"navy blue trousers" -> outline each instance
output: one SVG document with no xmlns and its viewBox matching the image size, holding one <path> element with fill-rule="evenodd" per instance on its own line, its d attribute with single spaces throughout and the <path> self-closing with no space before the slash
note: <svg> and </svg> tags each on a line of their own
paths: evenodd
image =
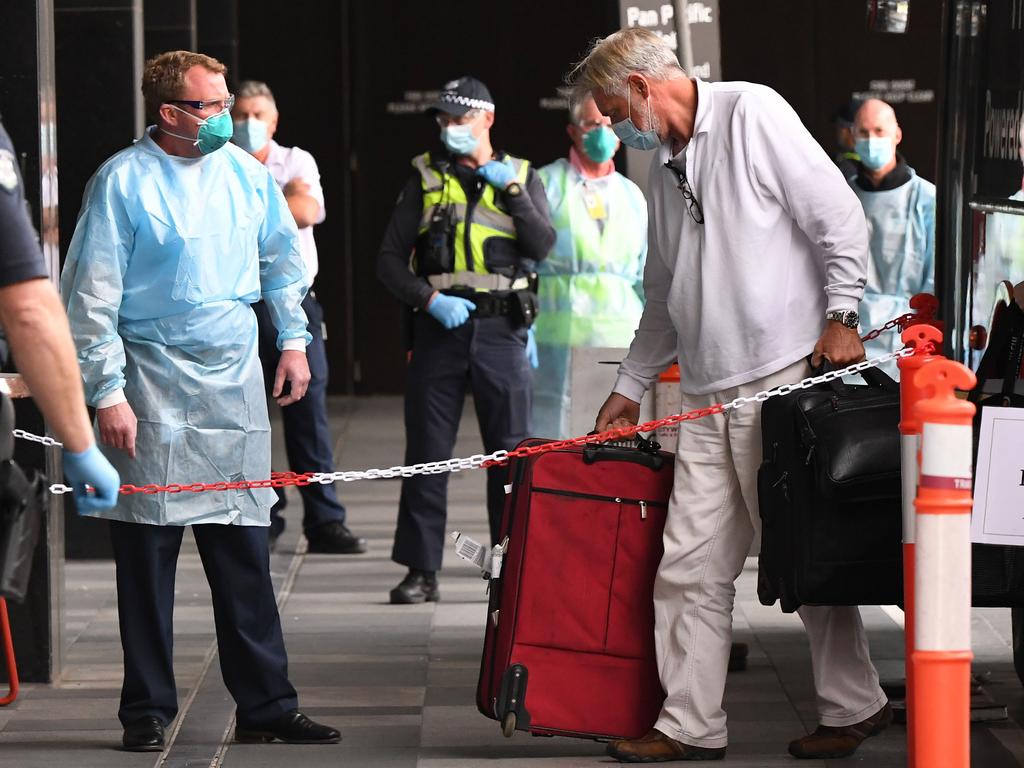
<svg viewBox="0 0 1024 768">
<path fill-rule="evenodd" d="M 287 659 L 278 609 L 269 571 L 269 551 L 265 527 L 203 524 L 191 526 L 212 594 L 220 664 L 224 682 L 235 701 L 239 724 L 250 725 L 266 723 L 297 707 L 297 694 L 288 679 Z M 176 564 L 185 527 L 113 522 L 110 527 L 115 559 L 120 631 L 124 658 L 124 676 L 119 713 L 123 726 L 145 716 L 153 716 L 166 725 L 177 715 L 177 696 L 173 668 L 173 614 Z"/>
<path fill-rule="evenodd" d="M 510 450 L 529 435 L 532 403 L 532 373 L 525 353 L 527 329 L 513 326 L 508 317 L 476 318 L 449 332 L 425 312 L 416 312 L 413 324 L 413 350 L 408 372 L 405 397 L 406 465 L 452 458 L 467 388 L 472 392 L 485 454 L 501 449 Z M 403 480 L 392 560 L 411 568 L 434 571 L 441 567 L 445 538 L 448 474 L 415 476 Z M 487 511 L 492 542 L 497 539 L 503 511 L 508 470 L 506 466 L 487 469 Z"/>
<path fill-rule="evenodd" d="M 328 368 L 322 329 L 323 312 L 314 294 L 310 292 L 301 304 L 308 317 L 307 329 L 313 338 L 306 350 L 311 379 L 306 395 L 300 400 L 282 409 L 282 415 L 286 450 L 290 470 L 297 472 L 331 472 L 335 470 L 331 434 L 327 416 L 326 395 Z M 303 528 L 307 534 L 316 527 L 332 522 L 345 522 L 346 510 L 339 500 L 333 485 L 314 484 L 298 488 L 303 504 Z M 276 344 L 278 334 L 263 301 L 254 305 L 259 327 L 259 349 L 269 399 L 280 357 Z M 276 535 L 284 530 L 284 519 L 280 514 L 286 506 L 284 488 L 278 488 L 278 501 L 271 510 L 272 533 Z"/>
</svg>

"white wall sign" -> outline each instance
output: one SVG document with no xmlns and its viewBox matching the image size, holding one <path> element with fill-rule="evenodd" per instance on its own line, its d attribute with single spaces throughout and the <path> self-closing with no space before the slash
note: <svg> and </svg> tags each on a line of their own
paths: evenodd
<svg viewBox="0 0 1024 768">
<path fill-rule="evenodd" d="M 977 543 L 1006 544 L 1024 546 L 1024 409 L 986 406 L 982 410 L 982 415 L 972 519 L 972 541 Z"/>
</svg>

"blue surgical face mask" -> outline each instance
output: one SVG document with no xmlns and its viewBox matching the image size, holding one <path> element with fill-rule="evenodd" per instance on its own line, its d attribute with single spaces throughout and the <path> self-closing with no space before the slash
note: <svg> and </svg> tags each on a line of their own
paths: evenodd
<svg viewBox="0 0 1024 768">
<path fill-rule="evenodd" d="M 260 151 L 266 146 L 269 140 L 269 127 L 266 122 L 254 117 L 250 117 L 247 119 L 234 121 L 232 141 L 241 148 L 252 154 Z"/>
<path fill-rule="evenodd" d="M 871 136 L 867 138 L 857 138 L 855 145 L 855 150 L 864 166 L 871 170 L 877 171 L 884 167 L 892 160 L 895 150 L 893 140 L 888 137 Z"/>
<path fill-rule="evenodd" d="M 617 148 L 618 143 L 615 135 L 608 126 L 598 126 L 584 134 L 582 142 L 583 149 L 588 158 L 597 163 L 603 163 L 611 159 Z"/>
<path fill-rule="evenodd" d="M 649 94 L 646 101 L 647 109 L 647 120 L 648 130 L 640 131 L 633 122 L 631 118 L 631 88 L 627 82 L 627 118 L 612 125 L 612 129 L 620 141 L 627 146 L 636 149 L 645 151 L 657 148 L 660 144 L 660 140 L 653 128 L 653 122 Z"/>
<path fill-rule="evenodd" d="M 202 154 L 209 154 L 224 146 L 231 138 L 233 134 L 233 123 L 229 111 L 225 109 L 218 113 L 207 118 L 200 118 L 174 105 L 170 106 L 197 121 L 199 125 L 196 137 L 192 138 L 164 130 L 167 134 L 193 143 Z"/>
<path fill-rule="evenodd" d="M 450 151 L 454 154 L 463 156 L 472 154 L 479 144 L 480 138 L 473 135 L 472 124 L 450 125 L 441 129 L 441 140 Z"/>
</svg>

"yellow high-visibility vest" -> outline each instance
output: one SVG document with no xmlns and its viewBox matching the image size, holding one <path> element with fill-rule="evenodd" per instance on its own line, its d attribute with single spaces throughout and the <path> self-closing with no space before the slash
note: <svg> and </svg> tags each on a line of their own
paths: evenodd
<svg viewBox="0 0 1024 768">
<path fill-rule="evenodd" d="M 482 194 L 475 206 L 470 221 L 466 220 L 468 201 L 465 191 L 454 173 L 443 173 L 432 165 L 429 152 L 415 157 L 412 164 L 420 174 L 423 194 L 423 208 L 419 230 L 419 236 L 427 232 L 435 206 L 451 206 L 456 224 L 454 250 L 454 272 L 466 271 L 487 273 L 484 254 L 485 241 L 493 237 L 515 239 L 516 234 L 513 217 L 497 206 L 496 191 L 490 184 L 486 184 Z M 505 159 L 511 163 L 524 194 L 529 166 L 529 161 L 506 154 Z M 470 253 L 466 254 L 466 230 L 468 226 Z"/>
</svg>

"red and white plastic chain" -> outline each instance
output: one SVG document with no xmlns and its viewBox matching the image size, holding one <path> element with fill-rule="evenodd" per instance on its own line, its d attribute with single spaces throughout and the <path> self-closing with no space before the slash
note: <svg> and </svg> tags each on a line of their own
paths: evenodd
<svg viewBox="0 0 1024 768">
<path fill-rule="evenodd" d="M 500 450 L 487 455 L 477 454 L 469 457 L 385 468 L 325 473 L 273 472 L 270 480 L 136 486 L 131 484 L 121 485 L 121 495 L 217 491 L 308 485 L 410 477 L 420 475 L 451 473 L 506 464 L 510 458 L 520 458 L 590 444 L 630 438 L 641 432 L 652 432 L 658 428 L 734 410 L 749 404 L 758 403 L 863 371 L 911 355 L 933 353 L 933 346 L 929 343 L 919 348 L 908 347 L 826 373 L 728 402 L 665 417 L 633 426 L 618 428 L 574 438 L 518 448 L 510 451 Z M 869 341 L 889 329 L 903 326 L 910 320 L 921 316 L 908 314 L 889 321 L 885 326 L 866 335 L 862 340 Z M 48 488 L 54 494 L 71 493 L 73 488 L 56 482 Z M 50 438 L 40 438 L 29 433 L 16 434 L 17 436 L 54 445 L 61 445 Z"/>
</svg>

